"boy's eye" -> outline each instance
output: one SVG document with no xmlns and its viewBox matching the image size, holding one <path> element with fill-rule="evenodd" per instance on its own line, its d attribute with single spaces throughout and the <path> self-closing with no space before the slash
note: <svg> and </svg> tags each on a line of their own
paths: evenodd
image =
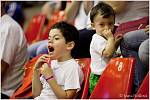
<svg viewBox="0 0 150 100">
<path fill-rule="evenodd" d="M 113 23 L 109 23 L 110 26 L 114 24 Z"/>
<path fill-rule="evenodd" d="M 60 39 L 57 37 L 53 39 L 58 40 Z"/>
<path fill-rule="evenodd" d="M 98 25 L 103 26 L 105 24 L 100 24 Z"/>
</svg>

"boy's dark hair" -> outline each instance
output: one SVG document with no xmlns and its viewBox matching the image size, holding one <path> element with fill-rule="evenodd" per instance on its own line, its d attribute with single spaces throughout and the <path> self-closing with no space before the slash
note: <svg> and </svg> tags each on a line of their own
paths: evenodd
<svg viewBox="0 0 150 100">
<path fill-rule="evenodd" d="M 114 16 L 115 19 L 115 14 L 113 8 L 107 4 L 103 2 L 98 3 L 96 6 L 95 5 L 92 9 L 90 15 L 90 19 L 93 24 L 94 17 L 98 14 L 102 15 L 104 19 L 105 18 L 109 18 L 110 16 Z"/>
<path fill-rule="evenodd" d="M 62 21 L 60 22 L 59 22 L 55 24 L 50 28 L 53 29 L 59 29 L 62 33 L 62 34 L 64 37 L 66 41 L 66 43 L 69 42 L 73 41 L 75 44 L 75 46 L 71 52 L 72 56 L 74 57 L 73 53 L 74 55 L 73 51 L 74 53 L 76 48 L 77 49 L 78 42 L 79 38 L 79 32 L 74 26 L 63 21 Z"/>
</svg>

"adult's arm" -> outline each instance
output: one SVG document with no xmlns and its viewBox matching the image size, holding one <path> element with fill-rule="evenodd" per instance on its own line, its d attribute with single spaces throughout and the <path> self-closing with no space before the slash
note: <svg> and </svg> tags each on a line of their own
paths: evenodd
<svg viewBox="0 0 150 100">
<path fill-rule="evenodd" d="M 91 10 L 94 5 L 94 1 L 83 1 L 84 9 L 84 10 L 86 14 L 87 16 L 90 10 Z"/>
<path fill-rule="evenodd" d="M 68 22 L 73 22 L 73 21 L 79 12 L 80 6 L 81 5 L 81 1 L 72 1 L 71 4 L 67 3 L 67 8 L 66 6 L 65 11 L 64 20 Z"/>
</svg>

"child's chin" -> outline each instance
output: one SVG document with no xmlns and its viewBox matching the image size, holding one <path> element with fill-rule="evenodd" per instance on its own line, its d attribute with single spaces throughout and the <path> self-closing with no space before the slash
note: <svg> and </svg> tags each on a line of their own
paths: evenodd
<svg viewBox="0 0 150 100">
<path fill-rule="evenodd" d="M 50 59 L 53 60 L 57 59 L 56 58 L 55 56 L 51 55 L 50 54 Z"/>
</svg>

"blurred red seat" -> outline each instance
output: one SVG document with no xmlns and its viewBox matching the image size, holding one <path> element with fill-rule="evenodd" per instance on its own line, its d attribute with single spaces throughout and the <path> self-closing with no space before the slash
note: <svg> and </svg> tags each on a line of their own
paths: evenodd
<svg viewBox="0 0 150 100">
<path fill-rule="evenodd" d="M 86 63 L 86 66 L 85 67 L 82 67 L 84 73 L 84 82 L 82 87 L 83 90 L 82 90 L 81 99 L 87 99 L 88 98 L 88 89 L 89 89 L 89 77 L 90 77 L 90 72 L 92 71 L 90 70 L 90 62 L 91 62 L 91 58 L 88 58 L 88 60 L 86 59 L 84 61 Z M 86 68 L 85 68 L 86 67 Z"/>
<path fill-rule="evenodd" d="M 64 11 L 58 11 L 54 13 L 53 14 L 51 17 L 51 19 L 49 19 L 48 24 L 45 28 L 45 29 L 42 33 L 40 37 L 40 40 L 43 40 L 48 39 L 48 35 L 51 28 L 54 24 L 60 21 L 63 21 L 64 17 L 64 13 L 65 15 Z"/>
<path fill-rule="evenodd" d="M 129 98 L 127 97 L 131 94 L 131 90 L 133 82 L 133 78 L 134 64 L 135 62 L 133 58 L 112 58 L 106 67 L 106 68 L 102 74 L 98 82 L 90 96 L 90 99 L 118 99 Z"/>
<path fill-rule="evenodd" d="M 87 99 L 89 96 L 88 92 L 89 90 L 89 83 L 90 71 L 91 73 L 90 66 L 87 71 L 87 75 L 84 83 L 83 93 L 82 94 L 81 99 Z"/>
<path fill-rule="evenodd" d="M 33 68 L 35 64 L 35 63 L 40 56 L 43 56 L 41 55 L 38 56 L 29 61 L 24 65 L 24 69 L 22 69 L 20 70 L 25 70 L 25 74 L 22 81 L 22 85 L 16 90 L 10 98 L 13 99 L 29 99 L 29 98 L 31 99 L 33 95 L 32 94 L 32 80 Z M 86 76 L 87 78 L 87 71 L 89 67 L 90 63 L 90 58 L 80 58 L 82 59 L 78 59 L 76 60 L 82 68 L 84 75 L 84 80 Z M 77 98 L 81 98 L 82 93 L 82 89 L 78 96 Z M 84 83 L 83 84 L 84 86 Z"/>
<path fill-rule="evenodd" d="M 149 72 L 148 72 L 142 83 L 135 96 L 135 99 L 149 99 Z"/>
<path fill-rule="evenodd" d="M 32 94 L 32 80 L 33 68 L 35 64 L 35 63 L 37 60 L 41 55 L 38 56 L 29 61 L 24 65 L 24 69 L 21 69 L 25 71 L 24 78 L 23 76 L 22 84 L 13 94 L 10 98 L 11 99 L 29 99 L 30 98 L 31 99 L 33 95 Z"/>
<path fill-rule="evenodd" d="M 27 42 L 30 44 L 35 41 L 39 39 L 37 38 L 40 38 L 40 33 L 42 32 L 42 28 L 44 25 L 44 21 L 45 23 L 46 16 L 42 14 L 38 14 L 34 16 L 33 17 L 31 21 L 30 21 L 28 26 L 25 32 L 25 35 L 27 39 Z"/>
<path fill-rule="evenodd" d="M 87 75 L 88 69 L 90 66 L 91 58 L 79 58 L 81 59 L 76 59 L 77 62 L 81 67 L 84 74 L 84 81 L 86 79 Z"/>
<path fill-rule="evenodd" d="M 81 90 L 79 92 L 77 97 L 75 98 L 80 99 L 83 94 L 84 89 L 86 80 L 88 79 L 86 78 L 90 76 L 88 76 L 89 72 L 90 71 L 88 71 L 90 67 L 91 58 L 81 58 L 76 60 L 77 62 L 81 67 L 84 74 L 84 80 L 81 86 Z"/>
</svg>

